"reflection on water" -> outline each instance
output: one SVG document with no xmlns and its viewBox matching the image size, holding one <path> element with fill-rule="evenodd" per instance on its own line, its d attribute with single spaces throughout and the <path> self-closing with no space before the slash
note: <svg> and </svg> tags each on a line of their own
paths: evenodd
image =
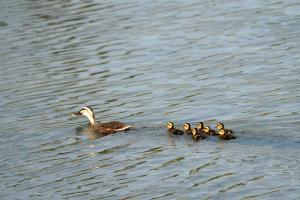
<svg viewBox="0 0 300 200">
<path fill-rule="evenodd" d="M 109 2 L 95 1 L 56 1 L 47 2 L 21 1 L 1 2 L 0 7 L 1 70 L 0 89 L 0 120 L 1 134 L 0 179 L 1 199 L 83 199 L 200 199 L 299 199 L 299 125 L 300 119 L 299 74 L 299 4 L 295 1 L 228 1 L 220 3 L 209 1 L 115 1 Z M 221 141 L 211 137 L 205 141 L 195 142 L 188 137 L 168 134 L 165 130 L 165 123 L 171 120 L 180 126 L 185 122 L 195 123 L 202 120 L 211 126 L 220 120 L 236 131 L 238 139 L 233 141 Z M 69 114 L 84 105 L 92 105 L 96 113 L 96 118 L 101 121 L 120 120 L 135 127 L 132 131 L 101 137 L 88 129 L 86 119 L 72 119 Z"/>
</svg>

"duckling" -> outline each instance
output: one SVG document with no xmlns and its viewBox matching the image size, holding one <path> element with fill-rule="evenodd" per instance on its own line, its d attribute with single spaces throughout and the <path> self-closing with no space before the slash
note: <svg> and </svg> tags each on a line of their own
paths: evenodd
<svg viewBox="0 0 300 200">
<path fill-rule="evenodd" d="M 227 140 L 236 139 L 236 137 L 234 135 L 230 134 L 223 129 L 219 130 L 218 134 L 220 135 L 218 136 L 220 139 Z"/>
<path fill-rule="evenodd" d="M 93 129 L 99 133 L 104 134 L 109 134 L 121 131 L 127 130 L 132 127 L 130 126 L 118 121 L 113 121 L 104 123 L 96 122 L 95 115 L 91 106 L 84 106 L 80 111 L 73 113 L 72 112 L 72 116 L 85 116 L 89 119 L 90 123 L 90 125 Z"/>
<path fill-rule="evenodd" d="M 200 140 L 202 140 L 206 138 L 205 134 L 204 136 L 201 132 L 199 132 L 197 128 L 194 128 L 190 131 L 192 131 L 192 138 L 197 141 Z"/>
<path fill-rule="evenodd" d="M 185 132 L 185 133 L 189 135 L 190 134 L 192 134 L 192 129 L 190 123 L 185 123 L 183 126 L 183 128 Z"/>
<path fill-rule="evenodd" d="M 233 131 L 229 129 L 225 129 L 225 127 L 223 123 L 218 123 L 216 126 L 216 127 L 219 131 L 223 129 L 224 131 L 230 134 L 231 134 L 235 133 Z"/>
<path fill-rule="evenodd" d="M 213 131 L 210 127 L 211 126 L 207 126 L 203 129 L 205 134 L 208 135 L 216 136 L 217 135 L 214 129 Z"/>
<path fill-rule="evenodd" d="M 198 132 L 199 131 L 203 133 L 204 133 L 204 123 L 203 122 L 198 122 L 197 125 Z"/>
<path fill-rule="evenodd" d="M 185 133 L 181 130 L 177 129 L 174 127 L 174 123 L 173 122 L 169 122 L 168 121 L 167 126 L 169 132 L 177 135 L 181 135 Z"/>
</svg>

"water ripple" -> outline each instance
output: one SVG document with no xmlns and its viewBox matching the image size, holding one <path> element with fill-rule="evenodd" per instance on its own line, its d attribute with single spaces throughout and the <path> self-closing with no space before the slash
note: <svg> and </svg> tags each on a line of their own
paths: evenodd
<svg viewBox="0 0 300 200">
<path fill-rule="evenodd" d="M 300 111 L 299 80 L 299 3 L 291 1 L 269 1 L 239 2 L 230 0 L 222 3 L 207 1 L 133 1 L 104 2 L 92 1 L 51 1 L 38 3 L 31 1 L 18 2 L 10 1 L 0 4 L 0 10 L 3 17 L 0 21 L 1 42 L 0 117 L 1 136 L 0 155 L 0 199 L 60 199 L 64 198 L 81 199 L 200 199 L 266 199 L 299 198 L 299 116 Z M 216 138 L 209 138 L 205 141 L 195 142 L 188 136 L 176 136 L 166 133 L 165 123 L 171 120 L 180 128 L 185 121 L 194 124 L 200 120 L 213 127 L 220 120 L 235 131 L 238 139 L 234 141 L 221 141 Z M 90 130 L 84 118 L 71 118 L 70 114 L 84 105 L 92 105 L 96 113 L 96 118 L 101 121 L 120 120 L 135 126 L 133 130 L 104 137 Z"/>
</svg>

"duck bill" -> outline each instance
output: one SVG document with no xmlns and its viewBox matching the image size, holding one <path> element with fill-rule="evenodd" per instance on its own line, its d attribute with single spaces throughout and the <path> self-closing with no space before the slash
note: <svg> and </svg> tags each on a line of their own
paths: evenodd
<svg viewBox="0 0 300 200">
<path fill-rule="evenodd" d="M 76 117 L 77 116 L 82 116 L 81 112 L 75 112 L 71 114 L 73 115 L 72 116 Z"/>
</svg>

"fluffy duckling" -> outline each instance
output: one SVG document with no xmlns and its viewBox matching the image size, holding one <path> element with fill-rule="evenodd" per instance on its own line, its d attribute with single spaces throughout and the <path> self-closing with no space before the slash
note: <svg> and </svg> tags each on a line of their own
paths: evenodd
<svg viewBox="0 0 300 200">
<path fill-rule="evenodd" d="M 223 140 L 227 140 L 236 139 L 236 137 L 234 135 L 230 134 L 223 129 L 222 129 L 218 132 L 219 136 L 218 137 Z"/>
<path fill-rule="evenodd" d="M 210 127 L 211 126 L 207 126 L 203 129 L 205 134 L 208 135 L 216 136 L 217 135 L 214 129 L 213 131 Z"/>
<path fill-rule="evenodd" d="M 199 131 L 203 133 L 204 133 L 204 123 L 203 122 L 198 122 L 197 125 L 198 132 Z"/>
<path fill-rule="evenodd" d="M 206 138 L 205 134 L 204 136 L 201 132 L 199 132 L 197 128 L 194 128 L 190 131 L 192 131 L 192 138 L 197 141 L 200 140 L 202 140 Z"/>
<path fill-rule="evenodd" d="M 124 124 L 124 123 L 117 121 L 113 121 L 104 123 L 96 122 L 95 115 L 91 106 L 84 106 L 80 111 L 73 113 L 72 112 L 72 116 L 85 116 L 89 119 L 91 128 L 101 134 L 109 134 L 114 133 L 119 131 L 123 131 L 128 129 L 132 127 Z"/>
<path fill-rule="evenodd" d="M 181 130 L 177 129 L 174 127 L 174 123 L 173 122 L 169 122 L 168 121 L 167 126 L 169 132 L 177 135 L 181 135 L 185 133 Z"/>
<path fill-rule="evenodd" d="M 185 123 L 183 126 L 183 128 L 185 132 L 185 133 L 189 135 L 190 134 L 192 134 L 192 129 L 190 123 Z"/>
<path fill-rule="evenodd" d="M 219 131 L 223 129 L 224 131 L 230 134 L 231 134 L 235 133 L 230 129 L 225 129 L 225 127 L 223 123 L 218 123 L 216 126 L 216 127 Z"/>
</svg>

